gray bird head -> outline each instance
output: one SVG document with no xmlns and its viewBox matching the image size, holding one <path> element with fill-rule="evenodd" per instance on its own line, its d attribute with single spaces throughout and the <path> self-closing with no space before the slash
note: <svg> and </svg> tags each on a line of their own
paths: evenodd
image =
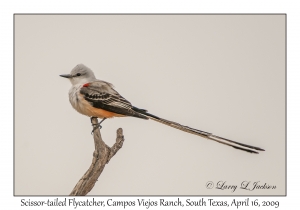
<svg viewBox="0 0 300 210">
<path fill-rule="evenodd" d="M 67 78 L 71 81 L 72 85 L 82 84 L 94 81 L 96 80 L 95 76 L 92 70 L 86 66 L 82 64 L 79 64 L 73 68 L 70 74 L 64 74 L 59 76 L 66 78 Z"/>
</svg>

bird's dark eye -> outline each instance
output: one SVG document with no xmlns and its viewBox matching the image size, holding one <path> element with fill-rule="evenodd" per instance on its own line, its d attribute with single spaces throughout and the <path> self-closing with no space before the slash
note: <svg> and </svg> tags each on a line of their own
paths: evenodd
<svg viewBox="0 0 300 210">
<path fill-rule="evenodd" d="M 81 76 L 81 74 L 79 73 L 77 73 L 76 76 Z"/>
</svg>

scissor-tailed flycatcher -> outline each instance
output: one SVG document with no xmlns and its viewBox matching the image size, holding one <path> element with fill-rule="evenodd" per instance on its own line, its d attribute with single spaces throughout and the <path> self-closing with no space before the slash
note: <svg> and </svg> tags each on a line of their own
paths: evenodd
<svg viewBox="0 0 300 210">
<path fill-rule="evenodd" d="M 112 84 L 101 80 L 97 80 L 92 70 L 82 64 L 80 64 L 73 68 L 70 74 L 60 75 L 62 77 L 68 78 L 73 85 L 69 91 L 69 99 L 71 104 L 75 110 L 84 115 L 91 117 L 103 118 L 99 125 L 107 118 L 130 116 L 145 119 L 151 119 L 177 129 L 203 137 L 232 147 L 252 153 L 259 153 L 256 151 L 264 151 L 264 149 L 237 142 L 217 136 L 207 132 L 195 129 L 158 117 L 147 112 L 147 110 L 137 108 L 131 105 L 131 103 L 124 98 L 114 89 Z"/>
</svg>

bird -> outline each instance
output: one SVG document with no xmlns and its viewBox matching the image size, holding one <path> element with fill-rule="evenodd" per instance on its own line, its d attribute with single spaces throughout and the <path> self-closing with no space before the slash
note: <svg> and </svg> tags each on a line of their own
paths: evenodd
<svg viewBox="0 0 300 210">
<path fill-rule="evenodd" d="M 94 117 L 102 119 L 97 125 L 98 127 L 102 128 L 101 123 L 106 119 L 116 117 L 133 117 L 148 120 L 150 119 L 185 132 L 197 135 L 201 137 L 221 143 L 246 152 L 257 154 L 261 151 L 265 151 L 264 149 L 246 144 L 230 140 L 213 134 L 209 132 L 203 131 L 179 124 L 179 123 L 167 120 L 150 113 L 145 109 L 141 109 L 134 106 L 114 89 L 114 86 L 110 83 L 96 78 L 93 71 L 88 67 L 83 64 L 78 64 L 71 70 L 70 74 L 63 74 L 59 76 L 69 79 L 72 85 L 69 91 L 69 100 L 73 108 L 80 113 L 91 118 L 91 122 Z M 97 128 L 96 126 L 92 132 Z"/>
</svg>

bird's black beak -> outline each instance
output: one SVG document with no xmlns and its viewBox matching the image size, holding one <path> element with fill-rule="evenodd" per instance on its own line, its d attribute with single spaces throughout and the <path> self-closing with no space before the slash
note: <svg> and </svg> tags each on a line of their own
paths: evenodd
<svg viewBox="0 0 300 210">
<path fill-rule="evenodd" d="M 74 77 L 70 74 L 61 74 L 63 75 L 58 75 L 65 78 L 70 78 Z"/>
</svg>

